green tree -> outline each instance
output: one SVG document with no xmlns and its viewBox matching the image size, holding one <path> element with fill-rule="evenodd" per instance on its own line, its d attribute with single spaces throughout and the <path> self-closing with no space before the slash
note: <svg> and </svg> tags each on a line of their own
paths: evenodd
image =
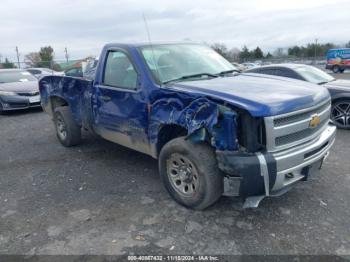
<svg viewBox="0 0 350 262">
<path fill-rule="evenodd" d="M 257 48 L 253 51 L 253 54 L 254 58 L 259 59 L 263 58 L 264 56 L 264 55 L 262 51 L 259 47 L 255 47 Z"/>
<path fill-rule="evenodd" d="M 51 46 L 47 46 L 45 47 L 41 47 L 39 53 L 40 61 L 38 65 L 40 67 L 52 68 L 50 67 L 53 65 L 54 51 L 52 47 Z"/>
<path fill-rule="evenodd" d="M 294 46 L 290 48 L 288 48 L 288 54 L 289 56 L 293 56 L 300 57 L 301 55 L 302 50 L 301 49 L 299 46 Z"/>
<path fill-rule="evenodd" d="M 345 46 L 346 48 L 350 48 L 350 40 Z"/>
<path fill-rule="evenodd" d="M 5 62 L 2 64 L 3 68 L 7 69 L 16 68 L 15 64 L 9 61 L 7 57 L 5 58 Z"/>
<path fill-rule="evenodd" d="M 269 59 L 273 58 L 273 55 L 269 52 L 268 52 L 265 57 L 265 58 Z"/>
<path fill-rule="evenodd" d="M 251 58 L 251 54 L 249 50 L 245 45 L 242 49 L 242 51 L 240 53 L 240 60 L 244 62 L 245 61 Z"/>
</svg>

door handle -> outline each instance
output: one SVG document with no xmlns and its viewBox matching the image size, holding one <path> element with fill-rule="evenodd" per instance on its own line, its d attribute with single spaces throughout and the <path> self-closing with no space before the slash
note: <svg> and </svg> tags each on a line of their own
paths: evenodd
<svg viewBox="0 0 350 262">
<path fill-rule="evenodd" d="M 100 99 L 104 101 L 110 101 L 111 99 L 111 97 L 109 96 L 100 96 Z"/>
</svg>

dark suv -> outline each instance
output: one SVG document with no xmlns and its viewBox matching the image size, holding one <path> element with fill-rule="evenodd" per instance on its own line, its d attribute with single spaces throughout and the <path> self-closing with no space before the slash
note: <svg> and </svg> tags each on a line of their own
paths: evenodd
<svg viewBox="0 0 350 262">
<path fill-rule="evenodd" d="M 307 65 L 299 64 L 275 64 L 251 69 L 246 71 L 246 73 L 255 73 L 279 76 L 291 78 L 314 83 L 328 88 L 332 98 L 332 104 L 331 117 L 334 123 L 340 128 L 346 129 L 350 129 L 350 80 L 338 80 L 333 77 L 327 73 L 315 67 Z"/>
</svg>

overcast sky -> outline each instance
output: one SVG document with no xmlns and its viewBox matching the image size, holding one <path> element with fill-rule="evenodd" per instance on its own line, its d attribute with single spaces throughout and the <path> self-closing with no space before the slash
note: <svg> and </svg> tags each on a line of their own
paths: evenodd
<svg viewBox="0 0 350 262">
<path fill-rule="evenodd" d="M 144 13 L 147 19 L 150 30 L 152 41 L 180 41 L 187 39 L 197 42 L 205 41 L 209 43 L 218 42 L 224 43 L 229 47 L 241 48 L 244 44 L 251 48 L 259 46 L 265 51 L 271 51 L 278 47 L 284 47 L 303 44 L 313 41 L 316 37 L 321 42 L 332 42 L 343 44 L 350 41 L 350 0 L 291 0 L 287 1 L 271 0 L 247 0 L 243 1 L 227 0 L 174 0 L 170 1 L 160 0 L 145 1 L 125 0 L 39 0 L 32 1 L 21 0 L 1 0 L 0 13 L 0 55 L 15 59 L 15 45 L 19 47 L 21 59 L 29 52 L 38 50 L 41 46 L 50 45 L 55 49 L 55 59 L 64 59 L 64 47 L 67 47 L 71 58 L 77 58 L 89 55 L 98 55 L 102 45 L 108 42 L 148 42 L 142 15 Z"/>
</svg>

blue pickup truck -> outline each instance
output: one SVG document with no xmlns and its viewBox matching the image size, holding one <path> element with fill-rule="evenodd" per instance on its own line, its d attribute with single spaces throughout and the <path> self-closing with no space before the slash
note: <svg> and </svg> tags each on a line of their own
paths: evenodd
<svg viewBox="0 0 350 262">
<path fill-rule="evenodd" d="M 305 82 L 273 76 L 252 74 L 239 74 L 231 64 L 212 49 L 204 45 L 183 43 L 173 44 L 107 44 L 102 50 L 93 79 L 59 76 L 47 76 L 40 80 L 41 105 L 51 115 L 55 124 L 58 140 L 66 147 L 77 145 L 81 140 L 81 130 L 86 129 L 108 140 L 149 155 L 158 160 L 160 177 L 165 187 L 174 200 L 187 207 L 200 210 L 210 206 L 222 195 L 243 197 L 245 207 L 257 207 L 263 198 L 269 196 L 278 196 L 286 192 L 299 181 L 306 181 L 319 170 L 335 139 L 336 128 L 329 120 L 331 104 L 330 95 L 325 88 Z"/>
</svg>

